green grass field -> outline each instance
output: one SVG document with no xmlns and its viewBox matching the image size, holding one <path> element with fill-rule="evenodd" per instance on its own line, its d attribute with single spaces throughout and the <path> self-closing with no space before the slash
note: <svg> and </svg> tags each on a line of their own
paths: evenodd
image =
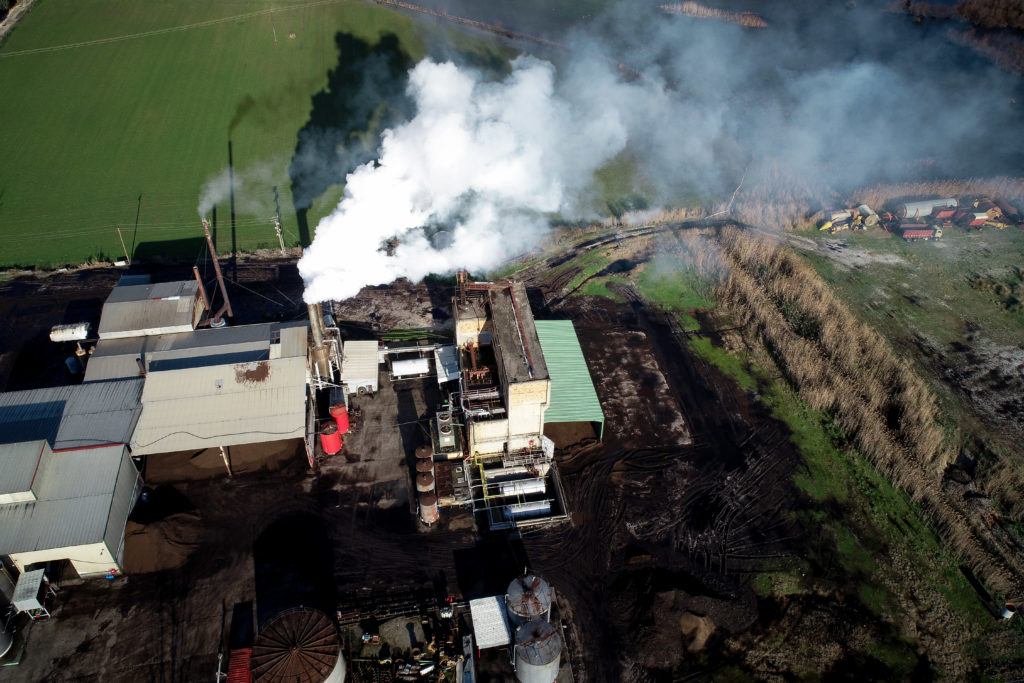
<svg viewBox="0 0 1024 683">
<path fill-rule="evenodd" d="M 941 242 L 908 243 L 880 230 L 836 235 L 850 247 L 872 255 L 869 261 L 851 269 L 817 252 L 798 251 L 832 287 L 836 294 L 863 320 L 887 338 L 897 352 L 915 364 L 924 377 L 935 377 L 934 359 L 918 350 L 919 339 L 945 355 L 943 363 L 958 364 L 957 354 L 950 350 L 960 343 L 977 343 L 1010 349 L 1019 348 L 1024 336 L 1024 315 L 1010 290 L 1021 285 L 1021 266 L 1024 262 L 1024 233 L 1014 228 L 967 233 L 954 228 L 946 231 Z M 932 385 L 948 418 L 950 433 L 972 432 L 996 453 L 1016 458 L 1020 448 L 1012 434 L 994 433 L 978 421 L 970 404 L 946 382 L 932 380 Z M 986 283 L 1004 285 L 1001 295 L 991 288 L 978 287 L 978 276 Z M 813 239 L 823 239 L 811 233 L 805 234 Z M 977 342 L 966 341 L 976 336 Z"/>
<path fill-rule="evenodd" d="M 220 251 L 275 246 L 273 186 L 277 185 L 286 243 L 299 244 L 300 231 L 291 197 L 289 170 L 300 129 L 310 120 L 314 95 L 325 90 L 330 72 L 340 66 L 336 35 L 345 33 L 354 44 L 378 45 L 382 37 L 393 33 L 404 56 L 415 61 L 430 52 L 428 46 L 442 44 L 484 60 L 503 59 L 505 54 L 482 39 L 367 3 L 338 0 L 317 3 L 248 0 L 98 1 L 39 0 L 0 48 L 0 238 L 0 266 L 51 266 L 121 256 L 117 225 L 136 255 L 192 258 L 200 250 L 197 207 L 202 185 L 227 169 L 230 139 L 235 172 L 237 227 L 233 246 L 226 200 L 217 209 L 217 243 Z M 338 184 L 321 193 L 309 211 L 309 229 L 336 204 L 342 190 Z M 106 39 L 111 41 L 64 48 L 70 44 Z"/>
</svg>

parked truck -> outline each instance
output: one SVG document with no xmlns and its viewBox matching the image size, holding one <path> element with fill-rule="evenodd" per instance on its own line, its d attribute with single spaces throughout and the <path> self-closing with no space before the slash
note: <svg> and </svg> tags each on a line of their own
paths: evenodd
<svg viewBox="0 0 1024 683">
<path fill-rule="evenodd" d="M 904 222 L 897 228 L 896 233 L 905 240 L 911 242 L 920 240 L 939 239 L 942 237 L 942 230 L 935 226 L 929 225 L 925 223 L 908 223 Z"/>
</svg>

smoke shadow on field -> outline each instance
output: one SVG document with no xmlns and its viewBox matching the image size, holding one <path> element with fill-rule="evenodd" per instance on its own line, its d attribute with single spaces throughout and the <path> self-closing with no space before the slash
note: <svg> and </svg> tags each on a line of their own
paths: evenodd
<svg viewBox="0 0 1024 683">
<path fill-rule="evenodd" d="M 133 262 L 139 261 L 148 263 L 175 262 L 190 258 L 195 258 L 206 242 L 202 236 L 194 237 L 165 240 L 149 240 L 141 242 L 134 248 L 131 258 Z"/>
<path fill-rule="evenodd" d="M 408 117 L 411 110 L 411 102 L 405 92 L 412 59 L 403 49 L 396 34 L 386 34 L 374 45 L 340 31 L 335 37 L 338 53 L 338 65 L 328 73 L 328 82 L 325 88 L 313 95 L 309 120 L 298 132 L 298 140 L 289 169 L 294 207 L 302 245 L 309 245 L 311 238 L 307 214 L 312 203 L 332 185 L 339 183 L 355 168 L 376 158 L 383 130 Z"/>
</svg>

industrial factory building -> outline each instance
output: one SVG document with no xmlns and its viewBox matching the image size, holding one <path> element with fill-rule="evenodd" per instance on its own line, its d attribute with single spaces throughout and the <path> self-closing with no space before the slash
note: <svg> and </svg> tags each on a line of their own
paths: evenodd
<svg viewBox="0 0 1024 683">
<path fill-rule="evenodd" d="M 207 309 L 199 282 L 194 280 L 160 283 L 152 283 L 148 275 L 131 275 L 122 277 L 105 302 L 98 329 L 99 339 L 111 339 L 192 331 L 202 322 Z"/>
<path fill-rule="evenodd" d="M 188 459 L 207 449 L 214 449 L 231 473 L 230 447 L 260 444 L 273 445 L 285 450 L 294 449 L 307 438 L 307 383 L 307 328 L 305 324 L 255 327 L 241 335 L 237 345 L 222 343 L 186 347 L 156 353 L 148 362 L 139 421 L 130 443 L 133 456 L 154 459 Z M 227 330 L 213 330 L 205 333 L 213 341 Z M 249 338 L 250 331 L 254 336 L 264 335 L 258 342 Z M 218 341 L 230 342 L 230 333 Z"/>
<path fill-rule="evenodd" d="M 491 530 L 537 524 L 565 518 L 564 496 L 553 461 L 555 443 L 546 433 L 549 424 L 581 423 L 599 435 L 603 430 L 604 418 L 572 324 L 568 321 L 535 322 L 524 285 L 518 282 L 509 284 L 470 283 L 461 274 L 454 306 L 459 365 L 458 407 L 462 412 L 467 445 L 465 473 L 473 493 L 472 504 L 474 512 L 482 515 Z"/>
<path fill-rule="evenodd" d="M 103 575 L 120 572 L 123 561 L 125 524 L 143 486 L 140 476 L 123 444 L 54 451 L 45 440 L 0 445 L 0 556 L 4 556 L 22 573 L 31 565 L 67 561 L 80 576 Z"/>
</svg>

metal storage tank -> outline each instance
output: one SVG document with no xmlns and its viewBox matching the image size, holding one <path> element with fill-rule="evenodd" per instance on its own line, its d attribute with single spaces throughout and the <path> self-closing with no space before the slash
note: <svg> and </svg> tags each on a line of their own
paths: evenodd
<svg viewBox="0 0 1024 683">
<path fill-rule="evenodd" d="M 515 635 L 514 656 L 516 679 L 522 683 L 554 683 L 559 670 L 562 640 L 556 626 L 544 621 L 532 621 L 518 627 Z"/>
<path fill-rule="evenodd" d="M 340 434 L 346 434 L 349 430 L 350 426 L 347 406 L 343 403 L 331 405 L 330 410 L 331 416 L 335 419 Z"/>
<path fill-rule="evenodd" d="M 327 615 L 318 610 L 307 608 L 297 608 L 280 613 L 261 628 L 252 649 L 251 668 L 254 683 L 341 683 L 345 679 L 346 669 L 340 639 L 335 625 Z"/>
<path fill-rule="evenodd" d="M 536 620 L 548 620 L 553 599 L 553 590 L 548 582 L 542 578 L 532 574 L 528 574 L 515 579 L 509 584 L 505 598 L 508 617 L 513 626 Z"/>
<path fill-rule="evenodd" d="M 420 510 L 420 516 L 423 522 L 429 525 L 437 522 L 439 518 L 439 514 L 436 495 L 429 493 L 420 494 L 419 500 Z"/>
<path fill-rule="evenodd" d="M 518 503 L 505 506 L 504 511 L 504 519 L 511 520 L 527 519 L 541 517 L 549 514 L 551 510 L 551 505 L 549 501 L 535 501 L 531 502 Z"/>
<path fill-rule="evenodd" d="M 434 466 L 432 460 L 417 460 L 415 468 L 417 473 L 433 474 Z"/>
<path fill-rule="evenodd" d="M 907 203 L 898 207 L 897 212 L 898 216 L 902 218 L 923 218 L 931 215 L 935 208 L 942 207 L 958 207 L 958 201 L 954 198 L 948 198 L 944 199 L 934 199 Z"/>
<path fill-rule="evenodd" d="M 429 473 L 421 473 L 416 476 L 416 491 L 423 493 L 428 493 L 433 491 L 435 487 L 435 483 L 433 475 Z"/>
<path fill-rule="evenodd" d="M 0 657 L 6 655 L 13 645 L 14 640 L 14 636 L 7 628 L 0 626 Z"/>
<path fill-rule="evenodd" d="M 415 456 L 417 460 L 423 460 L 432 461 L 433 456 L 433 452 L 431 446 L 427 445 L 422 445 L 417 447 L 415 451 Z"/>
<path fill-rule="evenodd" d="M 341 436 L 338 432 L 338 428 L 337 424 L 332 422 L 324 426 L 321 430 L 320 434 L 321 442 L 324 452 L 328 455 L 333 455 L 337 453 L 341 450 L 343 445 Z"/>
<path fill-rule="evenodd" d="M 86 340 L 89 336 L 90 322 L 78 322 L 80 323 L 56 325 L 52 327 L 50 333 L 50 338 L 53 342 L 76 341 Z"/>
<path fill-rule="evenodd" d="M 524 495 L 546 492 L 546 484 L 544 479 L 527 479 L 522 480 L 500 483 L 499 488 L 502 496 Z"/>
</svg>

